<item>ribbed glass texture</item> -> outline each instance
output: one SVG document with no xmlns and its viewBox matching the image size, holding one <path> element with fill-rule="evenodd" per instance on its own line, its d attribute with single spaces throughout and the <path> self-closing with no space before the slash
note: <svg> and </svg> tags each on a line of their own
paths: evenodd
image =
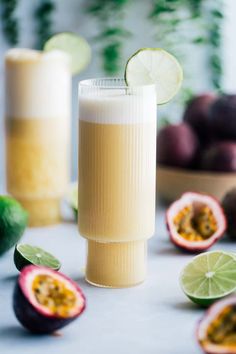
<svg viewBox="0 0 236 354">
<path fill-rule="evenodd" d="M 82 81 L 79 86 L 79 189 L 78 223 L 81 235 L 88 239 L 100 242 L 127 242 L 144 240 L 152 236 L 154 232 L 155 215 L 156 153 L 156 106 L 155 85 L 132 87 L 127 87 L 123 79 L 117 78 L 113 79 L 107 78 Z"/>
</svg>

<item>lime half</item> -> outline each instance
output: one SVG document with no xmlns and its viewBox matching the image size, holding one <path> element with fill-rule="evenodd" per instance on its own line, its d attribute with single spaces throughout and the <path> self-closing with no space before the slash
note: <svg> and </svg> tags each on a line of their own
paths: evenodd
<svg viewBox="0 0 236 354">
<path fill-rule="evenodd" d="M 183 79 L 183 72 L 179 63 L 175 57 L 166 51 L 160 48 L 142 48 L 135 53 L 127 62 L 125 70 L 125 81 L 128 86 L 135 86 L 151 84 L 156 84 L 157 104 L 163 104 L 171 100 L 179 90 Z"/>
<path fill-rule="evenodd" d="M 201 254 L 193 258 L 193 259 L 182 271 L 180 279 L 181 286 L 185 294 L 194 302 L 203 306 L 207 306 L 216 300 L 230 294 L 236 290 L 236 258 L 231 254 L 221 251 L 212 251 Z"/>
<path fill-rule="evenodd" d="M 32 264 L 38 266 L 44 266 L 55 270 L 59 270 L 61 266 L 61 264 L 59 260 L 51 254 L 45 251 L 41 248 L 27 244 L 19 244 L 15 246 L 14 257 L 14 262 L 17 269 L 20 270 L 26 266 Z"/>
<path fill-rule="evenodd" d="M 0 195 L 0 256 L 6 252 L 16 244 L 20 239 L 24 232 L 28 222 L 28 214 L 18 202 L 14 199 L 8 196 Z"/>
<path fill-rule="evenodd" d="M 60 50 L 68 54 L 70 58 L 71 74 L 77 74 L 84 70 L 89 63 L 91 59 L 91 49 L 87 41 L 82 37 L 76 34 L 68 32 L 60 33 L 53 36 L 47 40 L 44 46 L 44 51 Z"/>
</svg>

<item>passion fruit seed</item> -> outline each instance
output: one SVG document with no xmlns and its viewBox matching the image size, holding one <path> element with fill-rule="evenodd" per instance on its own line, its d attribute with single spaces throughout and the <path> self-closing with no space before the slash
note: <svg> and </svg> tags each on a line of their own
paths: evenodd
<svg viewBox="0 0 236 354">
<path fill-rule="evenodd" d="M 13 297 L 13 308 L 16 317 L 23 326 L 31 332 L 43 334 L 51 333 L 66 326 L 80 316 L 84 310 L 86 305 L 86 300 L 84 295 L 77 283 L 63 274 L 50 268 L 40 266 L 30 265 L 23 268 L 16 282 Z"/>
<path fill-rule="evenodd" d="M 236 325 L 236 305 L 231 305 L 223 308 L 223 309 L 209 325 L 207 329 L 206 336 L 200 343 L 204 347 L 207 343 L 211 343 L 221 345 L 231 345 L 236 346 L 236 335 L 235 331 Z"/>
<path fill-rule="evenodd" d="M 39 304 L 44 306 L 48 308 L 50 312 L 61 317 L 66 318 L 71 315 L 73 311 L 76 304 L 76 298 L 74 294 L 71 290 L 67 288 L 65 284 L 57 279 L 50 277 L 52 276 L 46 275 L 41 274 L 36 276 L 32 284 L 32 289 L 34 293 L 36 299 Z"/>
<path fill-rule="evenodd" d="M 174 218 L 174 224 L 178 233 L 185 239 L 189 241 L 202 241 L 207 239 L 211 237 L 217 230 L 217 222 L 215 218 L 211 209 L 205 204 L 195 206 L 194 203 L 188 205 L 178 212 L 178 213 Z"/>
</svg>

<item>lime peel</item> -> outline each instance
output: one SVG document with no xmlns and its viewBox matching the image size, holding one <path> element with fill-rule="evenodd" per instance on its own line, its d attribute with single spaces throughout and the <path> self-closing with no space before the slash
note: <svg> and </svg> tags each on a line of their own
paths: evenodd
<svg viewBox="0 0 236 354">
<path fill-rule="evenodd" d="M 39 247 L 34 246 L 27 244 L 17 244 L 15 248 L 14 255 L 14 262 L 17 269 L 21 271 L 25 266 L 29 265 L 44 266 L 55 270 L 59 270 L 61 266 L 61 264 L 59 260 L 50 253 L 46 251 Z"/>
<path fill-rule="evenodd" d="M 180 282 L 183 292 L 194 302 L 203 306 L 208 306 L 216 300 L 220 299 L 232 293 L 236 290 L 236 258 L 232 254 L 222 251 L 211 251 L 194 257 L 193 260 L 186 265 L 180 275 Z"/>
<path fill-rule="evenodd" d="M 151 84 L 156 84 L 157 104 L 164 104 L 171 100 L 178 92 L 182 83 L 183 77 L 183 71 L 177 59 L 170 53 L 160 48 L 141 48 L 130 57 L 125 68 L 125 81 L 128 86 L 135 86 Z"/>
<path fill-rule="evenodd" d="M 56 34 L 47 40 L 44 46 L 44 51 L 46 52 L 54 50 L 60 50 L 64 52 L 69 55 L 71 72 L 74 76 L 85 69 L 91 60 L 91 49 L 87 41 L 82 37 L 74 33 L 70 32 L 64 32 Z"/>
</svg>

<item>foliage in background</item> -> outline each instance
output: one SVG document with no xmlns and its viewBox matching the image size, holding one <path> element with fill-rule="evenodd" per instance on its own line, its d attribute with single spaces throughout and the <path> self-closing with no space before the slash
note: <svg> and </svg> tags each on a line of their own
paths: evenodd
<svg viewBox="0 0 236 354">
<path fill-rule="evenodd" d="M 19 35 L 19 28 L 18 21 L 15 15 L 15 11 L 18 3 L 18 0 L 0 0 L 0 17 L 2 25 L 2 29 L 6 40 L 9 45 L 15 45 L 18 43 Z"/>
<path fill-rule="evenodd" d="M 211 73 L 211 80 L 213 85 L 217 90 L 221 91 L 222 77 L 223 72 L 222 63 L 222 55 L 221 51 L 222 43 L 222 23 L 224 19 L 224 15 L 222 10 L 224 6 L 223 0 L 211 0 L 209 8 L 209 18 L 208 39 L 208 43 L 210 51 L 209 62 L 209 66 Z"/>
<path fill-rule="evenodd" d="M 120 65 L 122 56 L 122 51 L 124 42 L 131 33 L 124 27 L 123 22 L 125 11 L 126 5 L 131 1 L 127 0 L 86 0 L 86 12 L 91 15 L 96 19 L 98 26 L 99 33 L 94 39 L 95 43 L 99 43 L 103 69 L 106 74 L 111 75 L 118 73 L 120 69 Z"/>
<path fill-rule="evenodd" d="M 38 49 L 42 49 L 46 41 L 52 34 L 52 19 L 51 21 L 52 14 L 55 9 L 55 5 L 53 1 L 49 0 L 41 0 L 40 3 L 36 9 L 34 13 L 35 22 L 36 28 L 36 34 L 37 38 L 36 47 Z"/>
<path fill-rule="evenodd" d="M 208 52 L 208 59 L 210 79 L 213 87 L 217 90 L 221 91 L 222 67 L 221 49 L 222 41 L 222 23 L 224 19 L 224 0 L 149 0 L 150 9 L 149 18 L 156 30 L 155 38 L 157 45 L 163 47 L 173 53 L 180 61 L 185 69 L 185 79 L 192 75 L 186 71 L 188 60 L 193 60 L 188 49 L 186 51 L 186 46 L 191 45 L 196 47 L 203 46 Z M 85 0 L 86 12 L 96 20 L 98 27 L 98 34 L 94 39 L 95 45 L 99 48 L 104 72 L 109 75 L 113 75 L 121 72 L 122 54 L 123 47 L 127 38 L 131 35 L 124 25 L 124 19 L 127 6 L 136 0 Z M 55 8 L 54 0 L 40 0 L 34 12 L 36 39 L 36 47 L 41 50 L 46 40 L 52 35 L 52 15 Z M 19 27 L 15 12 L 19 0 L 0 0 L 0 17 L 2 24 L 2 29 L 7 42 L 11 45 L 17 45 L 19 37 Z M 192 93 L 187 80 L 185 80 L 186 84 L 181 93 L 182 102 L 188 100 Z"/>
<path fill-rule="evenodd" d="M 188 77 L 192 75 L 186 71 L 188 60 L 193 60 L 189 53 L 189 45 L 196 47 L 204 45 L 209 50 L 209 64 L 210 78 L 213 89 L 220 90 L 222 74 L 221 49 L 221 27 L 224 13 L 219 10 L 223 8 L 223 0 L 210 0 L 206 1 L 200 0 L 152 0 L 152 8 L 149 16 L 156 27 L 156 41 L 162 46 L 174 54 L 180 61 L 185 69 L 185 85 L 187 84 L 182 91 L 182 97 L 183 101 L 188 100 L 191 95 L 191 91 L 188 86 Z"/>
</svg>

